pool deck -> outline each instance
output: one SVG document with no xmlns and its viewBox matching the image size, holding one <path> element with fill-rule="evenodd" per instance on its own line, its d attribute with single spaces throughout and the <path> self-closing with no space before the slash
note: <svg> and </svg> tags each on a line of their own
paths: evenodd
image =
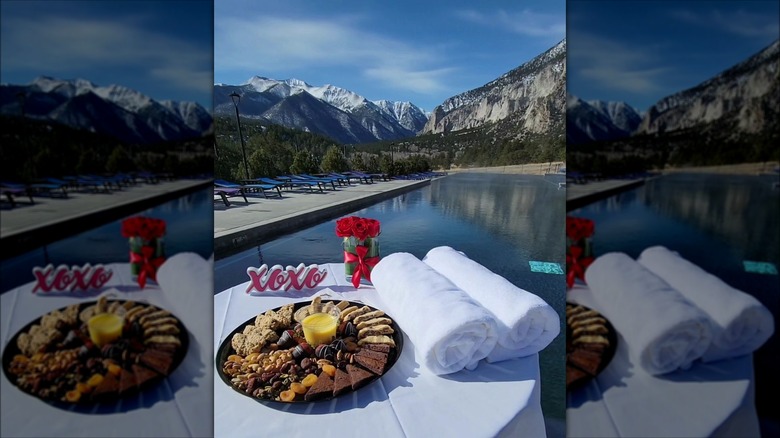
<svg viewBox="0 0 780 438">
<path fill-rule="evenodd" d="M 589 182 L 584 184 L 567 184 L 566 189 L 566 210 L 569 211 L 577 209 L 594 202 L 627 190 L 643 185 L 647 179 L 641 178 L 642 179 L 618 180 L 606 180 Z"/>
<path fill-rule="evenodd" d="M 248 204 L 239 196 L 229 197 L 230 207 L 226 206 L 221 200 L 214 200 L 214 218 L 215 238 L 214 243 L 215 259 L 219 259 L 256 246 L 286 234 L 344 215 L 407 192 L 429 185 L 432 180 L 392 180 L 390 181 L 377 181 L 371 184 L 353 183 L 348 186 L 336 186 L 336 190 L 329 189 L 323 192 L 311 192 L 298 189 L 292 191 L 282 190 L 282 199 L 269 193 L 267 199 L 257 192 L 247 194 Z"/>
<path fill-rule="evenodd" d="M 69 191 L 67 198 L 34 196 L 32 205 L 26 197 L 19 197 L 15 207 L 11 208 L 9 203 L 3 202 L 0 212 L 0 240 L 2 248 L 1 253 L 3 259 L 17 255 L 47 244 L 110 222 L 195 191 L 212 186 L 212 180 L 183 180 L 163 181 L 154 184 L 140 183 L 107 193 L 94 193 Z"/>
</svg>

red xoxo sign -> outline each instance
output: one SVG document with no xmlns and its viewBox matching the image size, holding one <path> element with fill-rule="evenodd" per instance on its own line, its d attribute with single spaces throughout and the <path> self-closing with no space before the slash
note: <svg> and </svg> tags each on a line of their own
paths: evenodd
<svg viewBox="0 0 780 438">
<path fill-rule="evenodd" d="M 36 285 L 31 292 L 35 293 L 39 290 L 45 293 L 48 292 L 72 291 L 78 289 L 84 290 L 97 289 L 101 288 L 112 277 L 113 272 L 105 268 L 99 264 L 93 267 L 88 263 L 81 267 L 77 266 L 70 268 L 65 265 L 60 265 L 55 270 L 54 265 L 50 264 L 43 268 L 39 267 L 35 267 L 32 271 L 36 281 Z"/>
<path fill-rule="evenodd" d="M 248 267 L 247 272 L 251 281 L 245 292 L 249 293 L 254 290 L 259 292 L 284 290 L 287 291 L 291 289 L 300 290 L 313 288 L 323 281 L 327 274 L 327 270 L 319 270 L 316 264 L 306 266 L 302 263 L 296 267 L 288 266 L 284 268 L 280 265 L 276 265 L 270 268 L 265 264 L 258 268 Z"/>
</svg>

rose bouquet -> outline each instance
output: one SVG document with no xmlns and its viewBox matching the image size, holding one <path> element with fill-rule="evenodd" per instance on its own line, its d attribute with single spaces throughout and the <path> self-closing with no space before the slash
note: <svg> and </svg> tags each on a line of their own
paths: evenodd
<svg viewBox="0 0 780 438">
<path fill-rule="evenodd" d="M 336 235 L 343 238 L 344 259 L 346 276 L 350 278 L 355 288 L 359 286 L 361 276 L 370 281 L 370 273 L 374 266 L 378 263 L 380 254 L 378 237 L 380 233 L 380 222 L 374 219 L 351 216 L 336 220 Z"/>
<path fill-rule="evenodd" d="M 586 269 L 594 261 L 591 238 L 594 233 L 594 222 L 588 219 L 566 216 L 566 223 L 567 249 L 566 255 L 567 275 L 567 287 L 573 287 L 576 277 L 584 281 L 584 274 Z"/>
<path fill-rule="evenodd" d="M 165 220 L 137 216 L 123 220 L 121 230 L 122 236 L 128 238 L 130 249 L 131 274 L 136 277 L 139 285 L 144 289 L 147 279 L 156 280 L 156 272 L 165 260 L 163 238 L 166 232 L 166 225 Z"/>
</svg>

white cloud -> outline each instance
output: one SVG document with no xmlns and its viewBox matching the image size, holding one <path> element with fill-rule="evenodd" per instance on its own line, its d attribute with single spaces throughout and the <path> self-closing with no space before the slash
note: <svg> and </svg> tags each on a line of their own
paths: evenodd
<svg viewBox="0 0 780 438">
<path fill-rule="evenodd" d="M 533 37 L 551 37 L 559 40 L 564 38 L 566 29 L 566 23 L 564 14 L 553 14 L 539 13 L 526 9 L 518 12 L 508 12 L 503 10 L 487 13 L 470 10 L 456 11 L 456 16 L 464 20 L 481 25 L 493 27 L 497 26 L 507 31 Z"/>
<path fill-rule="evenodd" d="M 443 89 L 443 81 L 452 69 L 440 67 L 441 59 L 434 51 L 360 29 L 355 19 L 329 20 L 299 18 L 291 19 L 262 16 L 260 17 L 218 18 L 215 24 L 215 67 L 217 71 L 275 72 L 306 68 L 319 68 L 335 66 L 352 67 L 367 77 L 391 81 L 395 88 L 424 93 L 432 93 Z"/>
<path fill-rule="evenodd" d="M 50 71 L 53 67 L 62 72 L 79 72 L 107 67 L 126 67 L 130 69 L 145 69 L 151 77 L 166 81 L 169 87 L 201 91 L 211 84 L 211 47 L 200 47 L 188 41 L 149 31 L 131 20 L 126 21 L 53 17 L 44 16 L 36 19 L 17 18 L 3 22 L 2 54 L 3 70 L 17 70 Z"/>
<path fill-rule="evenodd" d="M 570 38 L 568 52 L 570 68 L 574 68 L 584 77 L 602 86 L 617 90 L 642 94 L 650 94 L 664 89 L 663 84 L 664 76 L 672 70 L 668 67 L 659 66 L 658 58 L 651 48 L 644 48 L 626 45 L 619 42 L 586 34 L 578 34 L 576 38 Z"/>
<path fill-rule="evenodd" d="M 697 13 L 687 10 L 674 10 L 670 12 L 670 16 L 675 19 L 687 24 L 724 30 L 736 36 L 752 38 L 755 37 L 776 39 L 780 33 L 780 23 L 777 16 L 762 14 L 752 13 L 742 10 L 726 13 L 719 10 L 713 10 L 703 13 Z"/>
</svg>

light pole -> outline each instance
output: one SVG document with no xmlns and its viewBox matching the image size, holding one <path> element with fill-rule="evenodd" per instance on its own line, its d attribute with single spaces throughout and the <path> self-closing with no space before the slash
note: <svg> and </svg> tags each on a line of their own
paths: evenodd
<svg viewBox="0 0 780 438">
<path fill-rule="evenodd" d="M 239 114 L 238 105 L 241 96 L 235 91 L 229 95 L 230 96 L 234 104 L 236 115 L 239 136 L 241 144 L 245 170 L 246 180 L 250 179 L 249 175 L 247 157 L 246 159 L 245 145 L 242 133 Z"/>
</svg>

